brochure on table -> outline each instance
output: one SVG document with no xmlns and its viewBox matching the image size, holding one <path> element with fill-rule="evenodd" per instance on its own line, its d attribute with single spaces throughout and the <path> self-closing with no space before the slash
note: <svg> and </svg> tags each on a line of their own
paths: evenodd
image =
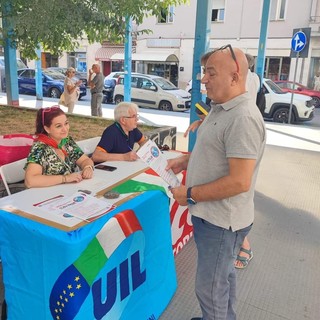
<svg viewBox="0 0 320 320">
<path fill-rule="evenodd" d="M 66 197 L 62 195 L 34 204 L 34 206 L 42 209 L 45 213 L 49 211 L 54 214 L 65 217 L 65 218 L 74 217 L 83 221 L 89 222 L 115 208 L 116 206 L 106 201 L 102 201 L 92 196 L 82 192 L 77 192 L 70 196 Z"/>
</svg>

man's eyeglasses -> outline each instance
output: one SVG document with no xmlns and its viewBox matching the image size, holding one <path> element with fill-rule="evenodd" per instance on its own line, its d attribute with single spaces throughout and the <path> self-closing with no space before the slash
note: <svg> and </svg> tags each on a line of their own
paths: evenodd
<svg viewBox="0 0 320 320">
<path fill-rule="evenodd" d="M 140 117 L 138 114 L 135 114 L 135 115 L 123 117 L 129 119 L 130 119 L 134 118 L 138 120 Z"/>
<path fill-rule="evenodd" d="M 48 113 L 54 110 L 60 109 L 60 107 L 58 106 L 54 106 L 47 108 L 43 108 L 42 111 L 42 125 L 45 126 L 45 113 Z"/>
<path fill-rule="evenodd" d="M 239 71 L 239 65 L 232 47 L 229 43 L 228 45 L 223 46 L 213 51 L 212 53 L 214 53 L 218 51 L 222 51 L 226 49 L 229 49 L 232 57 L 236 64 L 237 68 L 237 74 Z"/>
</svg>

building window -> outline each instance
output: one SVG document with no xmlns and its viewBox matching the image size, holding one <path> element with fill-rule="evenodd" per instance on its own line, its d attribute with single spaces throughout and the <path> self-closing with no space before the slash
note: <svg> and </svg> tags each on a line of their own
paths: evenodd
<svg viewBox="0 0 320 320">
<path fill-rule="evenodd" d="M 174 21 L 174 7 L 175 6 L 171 5 L 166 9 L 162 9 L 161 12 L 160 16 L 158 16 L 158 23 L 173 23 Z"/>
<path fill-rule="evenodd" d="M 224 21 L 225 11 L 225 0 L 217 0 L 213 2 L 211 18 L 211 22 Z"/>
<path fill-rule="evenodd" d="M 54 67 L 58 67 L 58 65 L 59 57 L 56 55 L 51 55 L 50 53 L 42 52 L 41 55 L 41 64 L 42 68 Z"/>
<path fill-rule="evenodd" d="M 288 1 L 284 0 L 271 0 L 270 13 L 270 20 L 283 20 L 285 19 L 286 3 Z"/>
</svg>

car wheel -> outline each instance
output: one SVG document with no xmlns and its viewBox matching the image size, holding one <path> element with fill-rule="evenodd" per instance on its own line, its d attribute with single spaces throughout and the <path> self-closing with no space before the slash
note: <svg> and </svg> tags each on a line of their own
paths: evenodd
<svg viewBox="0 0 320 320">
<path fill-rule="evenodd" d="M 159 110 L 171 111 L 173 110 L 172 108 L 172 104 L 168 101 L 161 101 L 159 105 Z"/>
<path fill-rule="evenodd" d="M 121 95 L 116 95 L 114 101 L 116 105 L 119 104 L 119 103 L 124 101 L 124 97 Z"/>
<path fill-rule="evenodd" d="M 60 98 L 61 94 L 60 90 L 56 88 L 52 88 L 49 93 L 49 97 L 54 98 Z"/>
<path fill-rule="evenodd" d="M 279 123 L 288 123 L 289 115 L 289 108 L 280 108 L 276 110 L 273 115 L 273 121 Z M 294 123 L 295 119 L 293 112 L 292 111 L 291 118 L 291 123 Z"/>
<path fill-rule="evenodd" d="M 315 96 L 312 97 L 313 105 L 317 108 L 319 108 L 320 106 L 320 98 Z"/>
</svg>

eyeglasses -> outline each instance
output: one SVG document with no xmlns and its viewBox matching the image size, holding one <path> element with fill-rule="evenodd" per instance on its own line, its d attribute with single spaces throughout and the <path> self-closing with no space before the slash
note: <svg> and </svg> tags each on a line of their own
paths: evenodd
<svg viewBox="0 0 320 320">
<path fill-rule="evenodd" d="M 42 123 L 44 127 L 45 125 L 45 113 L 48 113 L 54 110 L 60 109 L 60 107 L 58 106 L 54 106 L 47 108 L 43 108 L 42 111 Z"/>
<path fill-rule="evenodd" d="M 212 53 L 214 53 L 218 51 L 222 51 L 226 49 L 229 49 L 232 57 L 236 64 L 237 68 L 237 74 L 239 71 L 239 65 L 232 47 L 229 43 L 228 45 L 223 46 L 213 51 Z"/>
<path fill-rule="evenodd" d="M 135 114 L 135 115 L 123 117 L 129 119 L 130 119 L 134 118 L 138 120 L 140 117 L 138 114 Z"/>
</svg>

